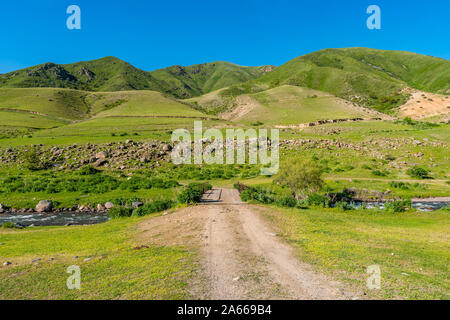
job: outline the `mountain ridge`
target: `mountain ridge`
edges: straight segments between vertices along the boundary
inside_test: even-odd
[[[147,90],[156,91],[180,99],[185,99],[200,96],[221,89],[221,95],[234,97],[244,93],[252,93],[284,85],[291,85],[323,91],[357,104],[386,112],[405,103],[409,97],[409,88],[445,95],[450,93],[450,60],[403,51],[382,50],[358,47],[324,49],[297,57],[278,67],[270,66],[246,67],[228,62],[218,61],[187,66],[175,65],[148,72],[137,68],[127,62],[115,57],[109,56],[95,60],[64,64],[46,63],[0,75],[0,88],[23,88],[44,87],[63,88],[99,92],[138,90]]]
[[[103,92],[135,90],[152,90],[167,94],[177,98],[186,98],[203,94],[216,89],[253,79],[273,69],[273,66],[245,67],[230,63],[221,61],[199,64],[185,67],[177,65],[148,72],[137,68],[127,62],[115,57],[108,56],[97,60],[83,61],[67,64],[57,64],[49,62],[0,75],[0,87],[7,88],[32,88],[41,87],[74,89],[78,90]]]

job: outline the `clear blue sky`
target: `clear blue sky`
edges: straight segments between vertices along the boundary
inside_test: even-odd
[[[32,0],[2,0],[0,6],[0,73],[47,62],[64,63],[95,59],[106,56],[115,56],[147,71],[176,64],[187,65],[220,60],[233,62],[242,65],[282,64],[297,56],[325,48],[364,46],[373,48],[410,51],[450,59],[450,1],[446,0],[326,0],[274,0],[270,1],[260,0],[163,0],[159,1],[149,0]],[[73,3],[81,7],[82,13],[82,29],[70,31],[66,26],[66,8]],[[382,30],[368,30],[366,26],[366,8],[373,4],[380,6],[382,13]]]

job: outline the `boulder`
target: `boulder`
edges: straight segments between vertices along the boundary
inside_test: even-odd
[[[107,158],[108,157],[108,153],[105,151],[100,151],[102,152],[98,152],[96,155],[97,160],[98,159],[102,159],[103,160]]]
[[[172,147],[168,144],[163,144],[162,147],[162,151],[166,151],[165,152],[173,150],[172,149]]]
[[[136,201],[137,202],[133,202],[132,205],[133,208],[138,208],[143,206],[144,204],[142,202]]]
[[[41,200],[36,206],[36,211],[40,213],[45,212],[51,212],[53,208],[53,204],[51,201],[47,200]]]
[[[104,205],[107,210],[108,210],[114,207],[114,204],[110,202],[106,202],[108,203],[104,203],[106,204]]]
[[[100,167],[106,164],[108,162],[104,159],[99,159],[94,163],[94,167]]]
[[[0,214],[4,213],[7,209],[4,205],[0,204]]]
[[[104,209],[106,209],[104,205],[100,204],[98,204],[97,207],[97,211],[102,212],[106,210]]]

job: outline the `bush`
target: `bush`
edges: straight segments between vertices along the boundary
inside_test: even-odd
[[[96,174],[100,172],[101,171],[97,169],[92,166],[89,165],[89,166],[82,167],[79,171],[79,174],[82,175],[92,175]]]
[[[127,198],[129,199],[123,198],[117,198],[111,201],[114,205],[118,206],[122,206],[131,207],[134,201],[135,202],[142,202],[142,200],[136,197],[132,197],[134,198]]]
[[[19,226],[12,222],[6,222],[2,224],[1,227],[3,229],[9,229],[20,228]]]
[[[181,203],[191,204],[192,203],[199,203],[203,195],[207,190],[211,190],[213,186],[208,183],[190,183],[189,185],[185,187],[181,194],[178,195],[178,201]]]
[[[114,207],[109,210],[109,216],[113,219],[126,217],[130,217],[132,215],[133,211],[133,209],[132,208],[122,207]]]
[[[411,207],[411,201],[409,200],[406,200],[402,201],[397,201],[389,202],[385,203],[384,208],[384,210],[388,212],[395,213],[404,212],[406,209],[407,208]]]
[[[389,184],[390,187],[393,188],[397,188],[403,190],[408,190],[410,189],[410,185],[409,183],[399,182],[391,181]]]
[[[247,189],[243,190],[241,194],[240,195],[242,201],[246,202],[253,199],[252,194],[253,194],[253,190],[249,188],[250,189]]]
[[[306,160],[299,158],[294,158],[285,162],[280,166],[280,170],[275,181],[279,183],[283,186],[287,186],[295,198],[319,191],[322,189],[324,183],[322,177],[322,170],[315,162]]]
[[[340,202],[336,202],[336,208],[338,208],[344,211],[353,210],[354,208],[353,206],[349,204],[345,201],[338,201]]]
[[[327,205],[327,198],[324,196],[316,193],[312,193],[314,194],[309,195],[306,200],[306,204],[310,206],[319,206],[326,207]]]
[[[40,157],[39,156],[39,149],[37,148],[33,148],[33,149],[26,151],[23,155],[24,164],[26,168],[32,171],[36,171],[43,170],[47,168],[47,164],[41,161]]]
[[[429,175],[429,171],[423,168],[416,166],[412,168],[411,167],[408,171],[407,169],[407,174],[414,178],[425,179],[429,178],[428,173]]]
[[[386,171],[374,170],[372,172],[373,175],[378,176],[387,176],[388,173]]]
[[[297,204],[297,202],[294,198],[290,197],[285,197],[278,199],[276,203],[278,204],[277,205],[285,207],[295,207]]]
[[[143,216],[154,213],[163,211],[171,208],[174,204],[174,202],[170,200],[155,200],[143,206],[135,209],[132,214],[132,216]]]

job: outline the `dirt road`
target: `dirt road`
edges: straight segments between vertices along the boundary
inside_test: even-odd
[[[142,239],[161,245],[181,245],[199,249],[201,272],[192,284],[192,293],[194,298],[207,299],[347,299],[352,298],[340,285],[312,271],[310,267],[294,256],[293,249],[270,230],[253,207],[241,202],[237,190],[218,189],[207,195],[205,204],[180,210],[174,213],[148,220],[140,226]]]

